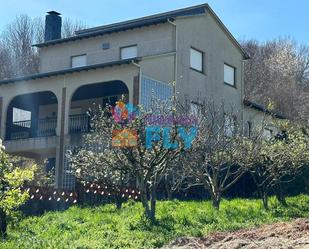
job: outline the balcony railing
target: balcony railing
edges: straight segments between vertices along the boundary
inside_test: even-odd
[[[38,137],[47,136],[54,136],[56,135],[57,119],[58,118],[49,118],[47,119],[39,119],[38,124],[38,128],[37,135]]]
[[[29,120],[14,122],[8,127],[7,134],[7,139],[10,140],[26,139],[27,138],[41,137],[56,136],[57,118],[47,118],[45,119],[39,119],[36,124]],[[89,132],[90,128],[89,117],[87,114],[83,114],[79,115],[69,115],[69,133],[72,134],[81,133],[85,133]]]
[[[54,136],[56,135],[57,119],[58,118],[48,118],[44,119],[39,119],[36,127],[34,127],[33,123],[29,120],[14,122],[12,124],[7,131],[7,138],[10,140],[23,139],[37,137],[41,137]]]
[[[90,128],[89,117],[87,114],[81,114],[79,115],[70,115],[69,118],[69,133],[73,134],[74,133],[85,133],[89,132]]]

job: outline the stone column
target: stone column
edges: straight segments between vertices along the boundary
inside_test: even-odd
[[[59,141],[56,150],[56,161],[55,180],[55,187],[58,188],[62,188],[63,184],[63,172],[64,174],[63,167],[64,156],[65,138],[65,123],[67,119],[66,106],[67,102],[66,93],[66,89],[65,86],[62,90],[61,102],[57,104],[62,106],[58,110],[60,109],[60,113],[58,113],[58,118],[60,118],[60,126]]]

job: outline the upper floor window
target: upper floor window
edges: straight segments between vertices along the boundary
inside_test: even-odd
[[[204,59],[203,52],[200,51],[193,48],[191,48],[190,51],[190,66],[191,68],[200,72],[203,72],[203,66],[204,62],[203,61]]]
[[[120,55],[121,59],[126,59],[133,58],[137,57],[137,45],[131,45],[133,46],[124,47],[120,48]]]
[[[72,56],[71,59],[71,66],[72,68],[86,66],[87,64],[87,58],[85,54],[84,55]]]
[[[224,83],[229,84],[227,85],[235,86],[235,71],[236,71],[235,67],[229,66],[231,65],[224,64]]]

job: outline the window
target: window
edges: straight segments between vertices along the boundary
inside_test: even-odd
[[[252,133],[252,122],[248,121],[247,124],[247,136],[250,137],[251,137]]]
[[[229,84],[227,85],[235,86],[235,68],[226,64],[224,64],[224,83]]]
[[[197,50],[193,48],[191,48],[190,51],[190,66],[191,68],[200,72],[203,72],[203,52]]]
[[[268,128],[264,128],[263,133],[263,137],[267,139],[270,139],[272,137],[273,131],[272,130]]]
[[[26,110],[21,109],[13,107],[13,121],[14,125],[16,125],[28,128],[32,127],[31,126],[31,112]]]
[[[228,137],[232,137],[235,133],[235,120],[234,118],[227,115],[225,115],[224,120],[224,131],[226,136]]]
[[[133,46],[124,47],[120,48],[121,59],[126,59],[133,58],[137,57],[137,45],[133,45]]]
[[[190,111],[191,115],[198,117],[200,112],[200,105],[196,104],[198,103],[191,102],[190,105]]]
[[[73,68],[85,66],[87,65],[87,59],[86,55],[79,55],[77,56],[72,56],[71,59],[71,67]]]

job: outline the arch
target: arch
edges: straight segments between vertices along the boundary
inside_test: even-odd
[[[122,81],[118,80],[104,82],[98,83],[94,83],[81,86],[75,90],[71,97],[70,101],[69,120],[69,133],[79,133],[88,132],[89,128],[89,118],[87,112],[94,104],[104,106],[108,103],[114,105],[118,99],[119,100],[122,95],[129,95],[129,90],[126,84]]]
[[[80,93],[88,91],[92,89],[92,92],[96,92],[91,96],[90,92],[89,94],[89,98],[96,95],[100,95],[101,94],[102,96],[110,94],[111,95],[117,93],[122,92],[122,94],[129,94],[129,90],[127,86],[123,81],[119,80],[114,80],[112,81],[92,83],[80,86],[74,91],[70,97],[70,103],[76,99],[81,97]]]
[[[55,135],[56,128],[57,124],[58,104],[58,100],[56,95],[51,91],[41,91],[18,95],[12,98],[7,107],[6,124],[6,139],[9,140],[14,139],[18,139],[42,136],[50,136]]]

